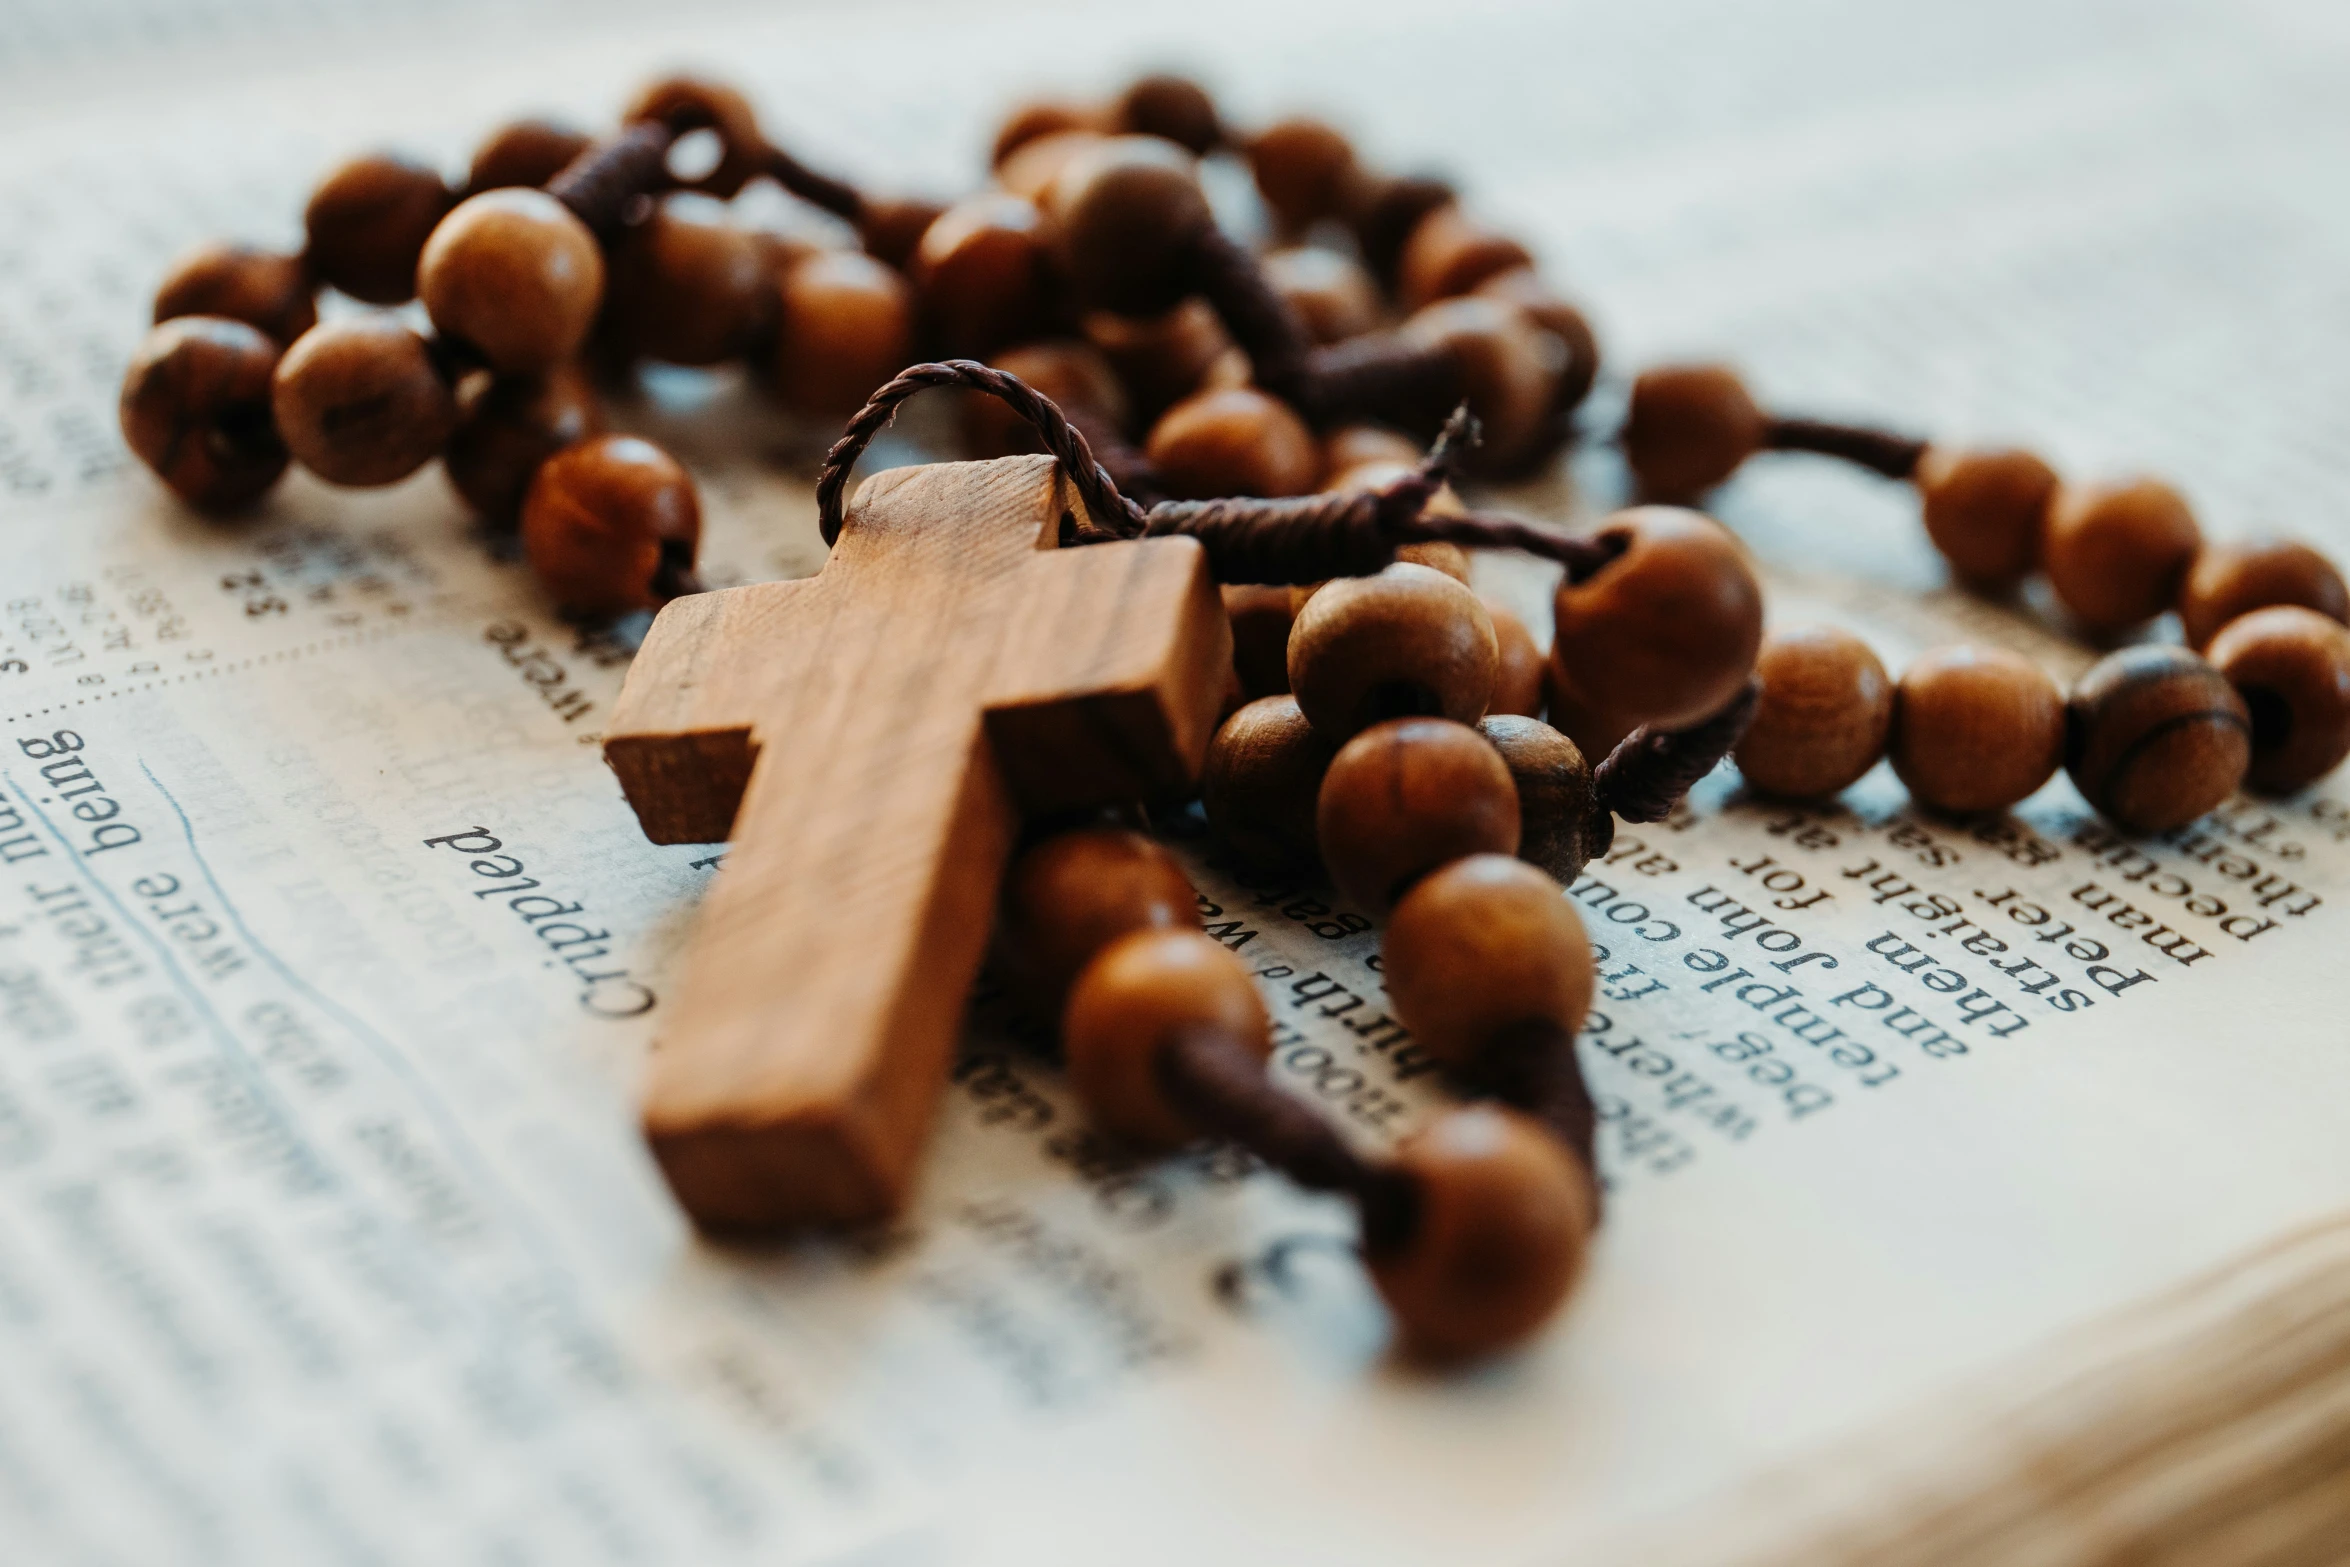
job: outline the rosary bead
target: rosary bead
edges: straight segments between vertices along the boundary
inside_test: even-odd
[[[1404,561],[1368,577],[1334,579],[1312,594],[1298,613],[1287,650],[1289,685],[1307,717],[1322,734],[1338,741],[1380,720],[1407,715],[1438,715],[1468,725],[1484,714],[1490,699],[1500,654],[1488,612],[1469,588],[1429,567]]]
[[[2278,605],[2301,605],[2337,622],[2350,622],[2350,592],[2333,564],[2317,550],[2296,541],[2277,540],[2254,543],[2219,543],[2206,546],[2196,557],[2180,592],[2178,607],[2187,644],[2202,649],[2230,622],[2252,611]]]
[[[1233,343],[1213,309],[1203,300],[1193,296],[1161,316],[1136,318],[1100,311],[1086,313],[1081,324],[1085,336],[1113,366],[1131,398],[1136,416],[1147,421],[1195,391],[1248,384],[1249,368],[1245,354]]]
[[[1753,668],[1762,635],[1762,593],[1744,549],[1729,531],[1701,513],[1672,507],[1644,506],[1615,514],[1595,537],[1622,546],[1620,553],[1581,582],[1563,582],[1556,595],[1551,677],[1552,711],[1580,714],[1578,722],[1560,724],[1590,756],[1603,756],[1614,740],[1600,732],[1617,724],[1616,737],[1644,722],[1679,728],[1717,711],[1737,693]]]
[[[1415,1198],[1410,1229],[1400,1242],[1371,1248],[1367,1259],[1375,1283],[1394,1316],[1405,1349],[1424,1359],[1446,1363],[1508,1350],[1530,1338],[1558,1310],[1580,1274],[1595,1215],[1591,1176],[1541,1122],[1493,1104],[1451,1110],[1398,1146],[1395,1165],[1412,1180]]]
[[[1591,1005],[1596,979],[1592,947],[1558,880],[1520,858],[1484,853],[1459,858],[1427,875],[1397,902],[1382,942],[1382,972],[1395,1014],[1433,1058],[1452,1069],[1470,1068],[1498,1031],[1532,1018],[1559,1024],[1570,1037],[1579,1031]]]
[[[1121,828],[1095,827],[1058,833],[1029,848],[1014,861],[1007,875],[998,930],[1001,967],[1026,1006],[1041,1019],[1057,1019],[1072,983],[1091,959],[1119,938],[1140,930],[1198,929],[1198,897],[1171,854],[1148,836]]]
[[[452,205],[454,197],[438,173],[414,160],[380,153],[350,160],[331,172],[311,196],[305,215],[307,261],[315,276],[349,296],[370,303],[388,305],[403,302],[415,296],[419,258],[427,240]]]
[[[658,199],[644,220],[629,226],[613,257],[607,312],[631,349],[648,358],[674,364],[696,366],[719,364],[741,352],[774,302],[767,249],[758,236],[737,224],[723,201],[693,192],[675,192]]]
[[[1478,284],[1472,292],[1517,306],[1560,340],[1567,360],[1556,404],[1563,410],[1579,407],[1591,390],[1601,359],[1595,335],[1583,313],[1556,292],[1529,266],[1495,273]]]
[[[2292,793],[2332,771],[2350,752],[2350,631],[2326,616],[2295,604],[2255,610],[2230,622],[2211,642],[2207,656],[2244,699],[2251,728],[2251,755],[2246,781],[2254,788],[2273,793]]]
[[[1416,310],[1437,301],[1469,293],[1490,278],[1506,272],[1532,268],[1533,256],[1517,241],[1469,217],[1457,203],[1440,206],[1426,215],[1410,234],[1399,259],[1398,288],[1405,310]]]
[[[1040,206],[1061,172],[1078,154],[1106,140],[1105,134],[1097,129],[1070,128],[1046,134],[1024,143],[995,169],[995,183],[1001,190]]]
[[[1581,749],[1565,734],[1535,718],[1502,713],[1480,720],[1479,730],[1500,755],[1516,789],[1520,812],[1519,857],[1564,884],[1572,883],[1589,860],[1605,850],[1613,835],[1613,819],[1597,809],[1591,767]]]
[[[923,234],[948,210],[944,204],[921,198],[880,198],[863,200],[856,222],[865,252],[901,272],[911,267]]]
[[[1041,205],[1048,218],[1056,262],[1080,301],[1086,305],[1128,315],[1155,315],[1171,309],[1191,292],[1186,241],[1214,222],[1190,155],[1177,145],[1154,136],[1115,136],[1081,150],[1060,170]]]
[[[1114,431],[1127,423],[1127,395],[1105,356],[1083,341],[1060,339],[1029,344],[1007,350],[990,360],[991,366],[1014,375],[1076,418],[1090,416]],[[1034,428],[997,398],[975,394],[965,398],[960,413],[965,442],[976,457],[994,457],[1041,449]]]
[[[2142,645],[2119,650],[2098,661],[2074,684],[2067,715],[2066,768],[2085,799],[2109,819],[2134,834],[2166,831],[2193,821],[2229,797],[2245,778],[2252,743],[2247,706],[2224,675],[2192,651],[2169,645]]]
[[[1283,497],[1311,492],[1319,471],[1320,449],[1303,420],[1283,402],[1250,386],[1199,392],[1167,410],[1154,425],[1146,444],[1146,456],[1167,493],[1174,498],[1205,499],[1236,495]]]
[[[1555,439],[1554,419],[1566,357],[1562,344],[1519,308],[1491,297],[1468,296],[1443,300],[1420,309],[1399,330],[1403,340],[1414,347],[1444,352],[1460,369],[1464,399],[1482,424],[1483,439],[1470,455],[1471,465],[1481,471],[1512,472],[1547,449]]]
[[[1156,73],[1140,77],[1125,90],[1112,106],[1112,117],[1120,129],[1132,133],[1154,135],[1173,142],[1196,155],[1204,155],[1223,141],[1223,131],[1213,99],[1198,83],[1178,75]]]
[[[2066,703],[2052,679],[2029,659],[2003,649],[1957,645],[1927,652],[1909,665],[1898,683],[1888,749],[1895,771],[1917,801],[1933,808],[1956,813],[2004,811],[2036,792],[2053,774],[2063,753]]]
[[[602,432],[602,410],[587,376],[576,364],[560,366],[542,377],[497,377],[465,406],[443,452],[443,464],[454,487],[477,513],[505,527],[516,524],[527,492],[540,465],[557,452]]]
[[[1235,668],[1243,694],[1252,698],[1288,692],[1287,646],[1294,619],[1290,589],[1284,586],[1227,584],[1219,589],[1232,630]]]
[[[1077,977],[1062,1017],[1062,1038],[1069,1079],[1091,1118],[1111,1132],[1149,1149],[1171,1149],[1193,1140],[1199,1132],[1166,1097],[1159,1083],[1157,1063],[1164,1050],[1186,1027],[1207,1026],[1228,1032],[1264,1060],[1271,1052],[1270,1020],[1246,964],[1215,940],[1194,930],[1145,930],[1126,935],[1101,952]]]
[[[767,143],[748,100],[732,88],[689,76],[676,76],[653,82],[639,92],[622,111],[622,124],[659,123],[682,135],[706,129],[718,136],[721,154],[711,169],[696,179],[681,182],[687,188],[722,199],[730,199],[761,172]]]
[[[1223,721],[1209,747],[1203,768],[1202,797],[1209,825],[1225,848],[1245,870],[1269,872],[1312,866],[1317,857],[1316,817],[1319,793],[1334,747],[1311,728],[1291,696],[1284,694],[1251,700]]]
[[[428,314],[442,333],[477,350],[498,372],[523,375],[541,373],[574,356],[585,340],[604,296],[605,270],[602,254],[587,227],[556,199],[539,190],[507,188],[468,198],[433,231],[416,270],[417,286]]]
[[[2057,597],[2083,625],[2096,634],[2118,632],[2152,619],[2171,606],[2200,546],[2200,533],[2190,509],[2176,491],[2158,481],[2143,479],[2112,486],[2061,485],[2051,501],[2042,542],[2042,566]]]
[[[1924,524],[1934,546],[1944,556],[1954,576],[1971,587],[1996,592],[2009,590],[2029,575],[2039,562],[2045,518],[2059,480],[2054,470],[2034,454],[2018,450],[1974,450],[1929,445],[1920,457],[1912,479],[1921,497]]]
[[[972,196],[946,209],[924,232],[914,254],[911,272],[928,329],[943,353],[958,357],[979,356],[1035,335],[1048,316],[1047,265],[1041,230],[1042,218],[1032,203],[1001,191]]]
[[[569,126],[541,119],[526,119],[503,125],[481,144],[471,163],[466,188],[468,194],[510,187],[542,188],[592,144],[591,137]]]
[[[1262,264],[1267,281],[1297,315],[1310,342],[1328,344],[1365,333],[1377,326],[1382,306],[1377,283],[1359,263],[1337,251],[1319,246],[1297,246],[1276,250],[1264,257]]]
[[[1841,628],[1816,624],[1773,634],[1765,640],[1756,664],[1762,692],[1754,718],[1732,753],[1747,782],[1759,792],[1795,799],[1828,799],[1857,781],[1885,752],[1894,706],[1893,687],[1879,659],[1863,640]]]
[[[775,384],[786,405],[805,418],[845,418],[908,361],[913,328],[911,295],[899,273],[861,252],[820,251],[787,270],[779,279],[780,311],[773,365]]]
[[[377,314],[323,323],[296,341],[277,363],[271,400],[279,433],[295,459],[327,482],[349,486],[381,486],[400,481],[441,452],[457,420],[454,392],[424,339],[393,316]]]
[[[133,356],[121,390],[118,413],[126,444],[164,483],[189,504],[208,510],[228,510],[258,498],[279,479],[289,459],[271,424],[271,385],[280,350],[277,342],[244,321],[197,315],[177,317],[153,328]]]
[[[1385,910],[1423,875],[1466,854],[1514,854],[1519,845],[1520,806],[1507,764],[1476,728],[1441,718],[1400,718],[1376,724],[1350,739],[1332,758],[1316,806],[1317,840],[1333,883],[1344,896],[1370,911]]]
[[[1000,169],[1021,150],[1048,137],[1074,132],[1101,134],[1107,129],[1102,114],[1092,106],[1061,100],[1040,100],[1016,107],[1001,125],[991,146],[990,168]]]
[[[522,518],[524,550],[536,574],[563,611],[584,616],[611,616],[658,607],[664,598],[657,581],[664,571],[691,567],[700,535],[700,503],[691,475],[661,448],[638,438],[606,434],[568,448],[543,462],[526,495]]]
[[[1384,463],[1409,467],[1416,466],[1422,456],[1421,448],[1407,437],[1378,425],[1354,424],[1334,429],[1323,438],[1323,472],[1336,476],[1348,475],[1351,470],[1373,463]]]
[[[1280,229],[1301,232],[1317,221],[1342,215],[1351,205],[1360,177],[1352,147],[1343,135],[1323,122],[1294,117],[1274,124],[1257,133],[1248,143],[1247,152],[1257,188]]]
[[[252,326],[284,346],[316,324],[315,291],[301,258],[236,245],[207,244],[182,257],[169,271],[157,292],[152,319],[158,323],[179,317],[199,315],[230,318]]]
[[[1487,706],[1490,714],[1538,717],[1543,707],[1545,656],[1527,625],[1514,611],[1488,598],[1483,601],[1496,634],[1497,664],[1493,691]]]
[[[1767,422],[1737,375],[1725,366],[1698,365],[1655,368],[1642,373],[1635,381],[1621,437],[1622,448],[1644,499],[1672,502],[1692,501],[1725,480],[1762,444]]]

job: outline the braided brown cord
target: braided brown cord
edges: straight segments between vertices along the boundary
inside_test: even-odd
[[[666,160],[677,133],[660,122],[639,122],[587,148],[547,183],[547,192],[563,204],[606,246],[616,238],[635,199],[664,189],[672,182]]]
[[[1645,725],[1621,740],[1593,772],[1595,807],[1631,823],[1662,821],[1687,792],[1729,753],[1753,718],[1760,696],[1760,683],[1752,676],[1722,709],[1682,730],[1659,730]]]
[[[1569,582],[1583,582],[1626,551],[1629,540],[1623,537],[1570,535],[1551,528],[1492,513],[1471,512],[1456,516],[1422,512],[1403,528],[1403,542],[1448,542],[1467,548],[1508,548],[1563,564]]]
[[[876,391],[853,417],[827,454],[817,482],[820,529],[827,545],[836,541],[843,519],[845,485],[853,466],[871,440],[893,420],[898,405],[921,391],[939,387],[963,387],[996,396],[1036,430],[1044,449],[1058,460],[1092,517],[1092,528],[1081,531],[1077,542],[1100,542],[1133,536],[1141,531],[1145,520],[1143,509],[1124,496],[1095,458],[1088,442],[1054,403],[1015,376],[968,359],[910,366]]]
[[[862,194],[849,184],[810,168],[781,147],[768,142],[757,150],[759,169],[792,194],[853,223],[859,223],[864,216],[868,204]]]
[[[1461,400],[1466,389],[1460,363],[1451,352],[1412,345],[1396,333],[1383,330],[1312,349],[1306,356],[1299,405],[1310,422],[1322,425],[1358,420],[1386,423],[1407,431],[1424,431],[1438,425]]]
[[[1305,1189],[1350,1195],[1360,1210],[1366,1251],[1376,1255],[1400,1244],[1409,1236],[1416,1214],[1416,1193],[1411,1178],[1393,1166],[1366,1160],[1342,1140],[1324,1117],[1271,1081],[1260,1058],[1240,1036],[1216,1024],[1191,1024],[1180,1029],[1163,1045],[1152,1066],[1159,1086],[1170,1102],[1208,1135],[1238,1144]]]
[[[1927,445],[1924,441],[1879,430],[1809,419],[1775,418],[1767,423],[1763,444],[1767,449],[1807,451],[1840,458],[1894,479],[1911,479]]]
[[[1590,1182],[1597,1217],[1601,1195],[1596,1162],[1597,1113],[1576,1055],[1573,1035],[1554,1019],[1533,1017],[1505,1026],[1487,1041],[1471,1070],[1463,1074],[1474,1088],[1544,1121],[1578,1157]]]

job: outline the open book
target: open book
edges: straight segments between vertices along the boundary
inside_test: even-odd
[[[703,1244],[683,1225],[636,1136],[631,1091],[722,848],[648,845],[597,752],[628,649],[552,619],[521,568],[484,550],[436,471],[384,493],[291,481],[251,526],[208,526],[133,471],[112,430],[114,388],[163,264],[201,237],[288,242],[308,182],[338,153],[387,141],[450,159],[507,114],[554,107],[599,124],[639,75],[682,57],[743,81],[783,141],[878,183],[960,189],[1001,104],[1033,82],[1083,90],[1168,58],[1203,71],[1242,117],[1321,107],[1392,163],[1446,162],[1589,300],[1615,363],[1701,351],[1736,357],[1780,405],[2037,442],[2068,472],[2149,465],[2180,481],[2220,536],[2270,524],[2350,550],[2339,430],[2350,230],[2311,197],[2339,180],[2345,31],[2326,6],[2055,7],[2010,0],[1917,17],[1865,5],[1472,6],[1439,22],[1399,0],[1288,11],[1208,0],[1169,20],[1050,7],[672,8],[659,25],[603,7],[292,4],[163,16],[98,2],[32,6],[0,31],[0,1534],[10,1563],[2041,1561],[2329,1561],[2350,1554],[2350,1071],[2337,1014],[2350,875],[2350,786],[2228,807],[2158,841],[2116,837],[2060,779],[2009,819],[1926,818],[1880,772],[1830,810],[1752,802],[1725,768],[1669,823],[1627,831],[1570,891],[1604,959],[1582,1058],[1599,1106],[1609,1214],[1579,1296],[1526,1354],[1450,1378],[1396,1365],[1344,1213],[1216,1150],[1139,1163],[1088,1130],[1028,1023],[982,995],[917,1205],[887,1233],[740,1250]],[[1377,1146],[1445,1102],[1381,996],[1375,927],[1322,887],[1239,882],[1182,819],[1167,824],[1220,937],[1252,962],[1279,1023],[1279,1079]],[[2020,613],[1944,593],[1902,492],[1789,459],[1760,461],[1718,501],[1770,567],[1774,620],[1843,619],[1896,659],[1959,634],[2011,641],[2068,673],[2087,656]],[[831,432],[789,430],[731,380],[669,374],[616,417],[673,444],[703,482],[715,582],[807,574],[821,565],[805,459]],[[1499,559],[1479,568],[1542,621],[1539,575]],[[1562,479],[1513,498],[1553,517],[1592,509]],[[467,869],[477,834],[523,869],[493,884]],[[581,940],[556,948],[522,896],[552,900]],[[1618,482],[1596,448],[1574,470],[1590,496]],[[875,461],[921,460],[918,422]]]

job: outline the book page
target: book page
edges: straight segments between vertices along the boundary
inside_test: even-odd
[[[1776,406],[2037,446],[2072,474],[2150,468],[2178,481],[2218,536],[2278,527],[2347,552],[2341,204],[2343,24],[2320,5],[1982,6],[1935,18],[1846,3],[1412,7],[1185,6],[1181,18],[1030,4],[856,8],[228,5],[184,12],[117,1],[28,6],[0,64],[0,1282],[0,1515],[23,1562],[803,1562],[1548,1560],[1676,1518],[2350,1200],[2335,958],[2350,897],[2350,787],[2237,802],[2160,840],[2117,838],[2060,778],[2010,818],[1961,824],[1916,812],[1882,768],[1830,809],[1753,801],[1725,768],[1669,823],[1627,830],[1569,891],[1601,954],[1602,994],[1580,1052],[1598,1104],[1609,1213],[1580,1294],[1527,1353],[1450,1378],[1397,1364],[1344,1210],[1214,1149],[1139,1163],[1088,1129],[1037,1026],[982,989],[916,1205],[885,1233],[737,1248],[695,1238],[641,1147],[631,1099],[723,847],[647,844],[598,753],[629,643],[566,626],[474,530],[436,468],[390,491],[338,491],[295,475],[252,523],[209,524],[172,503],[122,451],[112,401],[164,264],[209,236],[293,245],[307,186],[338,155],[388,143],[458,165],[501,118],[551,109],[600,125],[645,74],[687,60],[741,82],[800,155],[886,189],[963,189],[1003,106],[1029,88],[1095,92],[1162,61],[1202,71],[1240,120],[1325,111],[1392,167],[1445,166],[1588,302],[1617,372],[1663,356],[1730,356]],[[1376,1148],[1450,1102],[1383,999],[1374,923],[1323,888],[1235,879],[1193,819],[1167,823],[1212,931],[1251,962],[1277,1021],[1277,1075]],[[1905,490],[1818,463],[1770,458],[1716,499],[1767,566],[1774,623],[1835,618],[1900,660],[1958,635],[2010,642],[2068,675],[2090,656],[2037,617],[1946,592]],[[701,481],[714,586],[816,572],[812,461],[834,431],[793,428],[735,377],[661,371],[613,417],[672,446]],[[1611,506],[1622,485],[1603,443],[1507,501],[1562,519]],[[942,455],[935,414],[877,444],[869,467]],[[1489,560],[1489,584],[1541,612],[1539,574]]]

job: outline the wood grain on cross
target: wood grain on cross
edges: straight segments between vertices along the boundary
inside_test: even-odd
[[[819,575],[686,597],[663,609],[628,675],[604,748],[648,836],[659,843],[736,840],[699,913],[673,1009],[651,1057],[643,1103],[644,1130],[678,1198],[707,1229],[750,1230],[884,1218],[906,1199],[942,1088],[1021,813],[1179,793],[1196,779],[1229,669],[1229,628],[1198,545],[1180,537],[1057,549],[1063,514],[1086,515],[1049,456],[888,470],[865,482]]]

